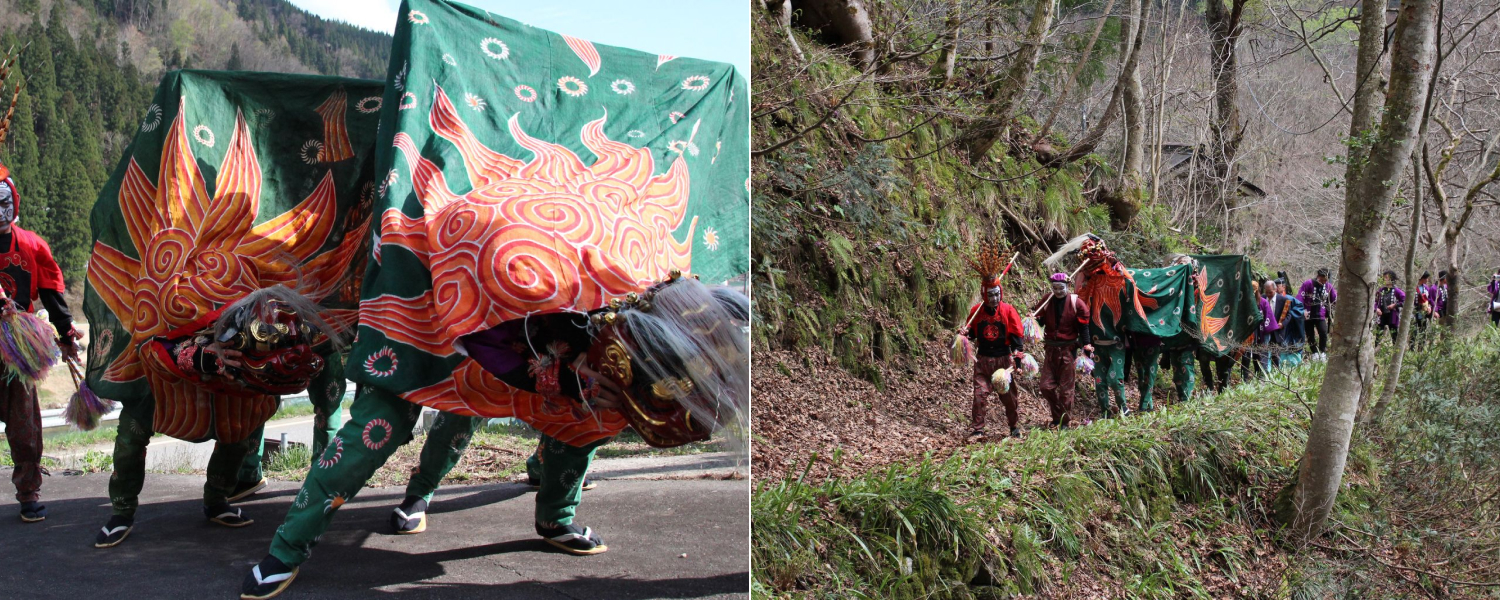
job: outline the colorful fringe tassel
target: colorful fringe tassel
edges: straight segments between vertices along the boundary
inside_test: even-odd
[[[78,390],[72,396],[63,414],[65,421],[84,431],[89,431],[97,428],[103,416],[110,412],[113,403],[102,399],[91,390],[74,362],[68,361],[68,365]]]
[[[1022,358],[1020,363],[1020,367],[1023,373],[1030,375],[1034,375],[1039,373],[1039,364],[1035,357],[1029,353],[1025,353]]]
[[[34,382],[44,379],[47,373],[60,360],[60,352],[56,343],[57,332],[51,324],[31,313],[11,309],[0,318],[0,357],[10,374],[23,376]]]
[[[1086,356],[1079,356],[1076,361],[1076,367],[1078,372],[1085,374],[1090,374],[1095,367],[1094,361]]]
[[[950,351],[950,357],[953,363],[961,366],[966,365],[974,360],[974,349],[972,343],[966,336],[960,335],[956,335]]]
[[[1002,394],[1009,392],[1011,384],[1013,367],[996,370],[993,374],[990,379],[995,392]]]
[[[1033,342],[1043,341],[1043,330],[1039,323],[1035,317],[1027,316],[1023,321],[1023,334],[1026,339]]]

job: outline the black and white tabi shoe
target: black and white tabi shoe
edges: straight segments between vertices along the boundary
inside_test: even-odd
[[[107,548],[115,546],[123,542],[133,528],[133,519],[114,514],[102,528],[95,539],[94,548]]]
[[[288,566],[273,556],[268,555],[248,573],[242,583],[241,600],[263,600],[271,598],[281,593],[292,583],[298,572],[298,568]]]
[[[214,523],[233,528],[245,527],[253,523],[253,520],[246,517],[239,508],[231,507],[227,503],[204,507],[204,516]]]
[[[604,543],[601,536],[586,527],[580,527],[574,524],[552,527],[546,527],[536,524],[536,532],[550,544],[566,552],[576,555],[593,555],[605,552],[609,549]]]
[[[401,505],[394,510],[391,516],[391,523],[397,534],[410,535],[422,533],[427,529],[427,518],[426,513],[428,506],[428,502],[420,497],[412,496],[407,496]]]

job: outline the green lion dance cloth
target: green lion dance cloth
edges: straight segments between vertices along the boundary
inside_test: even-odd
[[[423,405],[464,416],[517,417],[551,437],[580,446],[615,435],[627,425],[616,410],[589,411],[509,386],[467,356],[458,339],[511,321],[564,312],[584,312],[662,280],[675,269],[718,283],[748,272],[748,97],[744,80],[729,65],[609,47],[527,26],[455,2],[410,0],[396,31],[378,143],[377,240],[363,295],[358,336],[347,367],[351,379]]]
[[[86,381],[102,397],[120,401],[129,409],[154,402],[154,415],[146,420],[156,432],[183,439],[235,442],[245,438],[276,410],[276,396],[264,393],[209,393],[177,369],[181,362],[151,351],[150,339],[209,327],[221,309],[256,290],[285,284],[329,310],[328,317],[342,327],[353,324],[364,255],[368,254],[370,213],[375,191],[372,150],[382,90],[380,82],[298,75],[181,71],[166,74],[136,136],[93,208],[91,226],[94,237],[84,307],[93,332]]]

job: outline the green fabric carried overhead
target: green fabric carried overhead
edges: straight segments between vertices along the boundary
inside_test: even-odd
[[[1185,335],[1190,337],[1200,329],[1201,304],[1195,297],[1193,271],[1187,264],[1154,269],[1128,269],[1137,294],[1137,299],[1145,313],[1144,317],[1134,311],[1126,311],[1124,327],[1127,331],[1150,334],[1172,342]]]
[[[521,418],[551,436],[579,446],[623,428],[619,414],[577,414],[534,394],[510,388],[466,358],[454,344],[462,336],[537,314],[592,310],[680,270],[717,284],[748,273],[749,195],[747,82],[730,65],[605,46],[539,29],[472,7],[443,0],[407,0],[399,10],[377,145],[377,170],[381,175],[375,203],[379,241],[366,276],[358,339],[351,355],[350,379],[401,395],[408,400],[465,415]]]
[[[233,72],[175,71],[164,76],[134,138],[95,204],[90,218],[93,241],[83,308],[92,329],[86,379],[99,396],[128,403],[156,396],[158,431],[179,437],[203,434],[203,419],[224,423],[244,420],[196,408],[193,392],[147,368],[139,347],[144,340],[182,328],[204,326],[216,310],[257,289],[284,283],[335,310],[334,319],[348,325],[355,317],[363,257],[368,254],[370,212],[374,196],[374,140],[383,87],[380,82],[331,77]],[[162,403],[179,403],[185,415],[160,414],[175,409]]]
[[[1204,349],[1216,355],[1222,356],[1252,342],[1262,319],[1257,301],[1250,260],[1244,255],[1191,255],[1200,267],[1195,275],[1196,283],[1203,306],[1202,311],[1201,335]]]

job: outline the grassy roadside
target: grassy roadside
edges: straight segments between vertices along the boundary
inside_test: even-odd
[[[1490,406],[1500,385],[1500,334],[1446,345],[1408,357],[1400,398],[1381,427],[1357,431],[1333,528],[1317,548],[1290,549],[1280,546],[1274,516],[1277,493],[1294,479],[1323,366],[1313,363],[1263,381],[1124,421],[1107,421],[1065,432],[1035,431],[1025,442],[976,445],[942,461],[913,461],[863,476],[811,485],[795,479],[756,482],[753,494],[753,589],[755,597],[1002,598],[1020,595],[1080,598],[1369,598],[1435,593],[1474,598],[1488,588],[1453,583],[1500,579],[1493,550],[1500,547],[1500,508],[1493,502],[1500,487],[1500,411]]]

